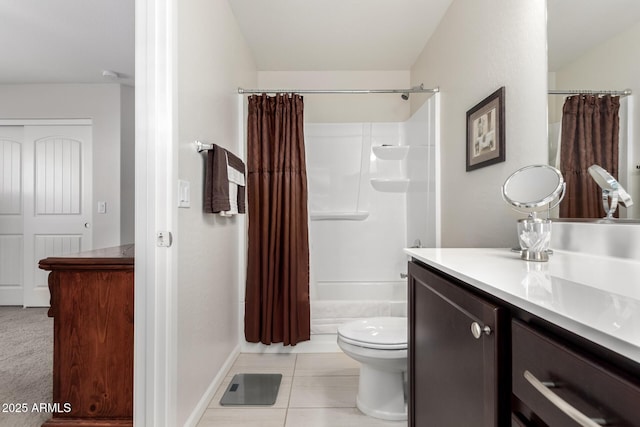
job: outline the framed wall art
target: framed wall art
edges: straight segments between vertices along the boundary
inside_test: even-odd
[[[504,101],[505,87],[501,87],[467,112],[466,163],[466,171],[469,171],[497,163],[505,161],[505,112]]]

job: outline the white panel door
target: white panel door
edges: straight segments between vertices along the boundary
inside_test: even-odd
[[[23,247],[22,184],[23,126],[0,126],[0,305],[23,305]]]
[[[48,306],[50,301],[47,279],[48,273],[38,268],[38,261],[47,257],[67,254],[92,249],[91,239],[92,199],[91,126],[24,126],[23,172],[24,192],[24,306]]]

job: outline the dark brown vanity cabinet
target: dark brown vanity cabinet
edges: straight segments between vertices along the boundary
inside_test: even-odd
[[[509,327],[505,310],[480,298],[412,261],[409,265],[409,339],[408,365],[409,373],[409,425],[418,427],[429,426],[464,426],[485,427],[506,425],[508,418],[504,419],[504,414],[508,414],[508,387],[503,390],[502,368],[508,365],[508,353],[505,346],[501,344],[503,331]]]
[[[519,421],[513,426],[557,426],[602,425],[623,427],[640,426],[640,386],[633,383],[631,377],[621,372],[614,372],[612,368],[606,367],[582,351],[570,348],[555,338],[522,322],[514,320],[512,326],[512,336],[513,352],[512,357],[513,419]]]
[[[566,427],[593,426],[640,427],[640,367],[637,363],[554,324],[431,267],[412,260],[409,264],[409,335],[408,340],[409,398],[409,424],[416,427],[443,426],[459,426]]]

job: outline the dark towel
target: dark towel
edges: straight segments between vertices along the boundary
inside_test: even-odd
[[[227,151],[228,161],[228,165],[237,170],[241,172],[246,178],[245,171],[245,165],[243,161],[231,152]],[[239,184],[238,189],[237,203],[238,207],[238,213],[242,214],[246,213],[245,202],[245,186],[240,186]]]
[[[230,210],[229,191],[229,184],[227,168],[227,155],[229,160],[229,164],[244,174],[245,170],[244,163],[236,156],[218,145],[213,144],[213,148],[208,150],[205,175],[204,196],[204,211],[208,213],[216,213]],[[244,186],[238,186],[238,213],[245,213],[245,201]]]

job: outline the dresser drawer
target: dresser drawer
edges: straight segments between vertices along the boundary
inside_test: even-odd
[[[626,378],[610,371],[587,356],[569,349],[555,340],[518,321],[512,321],[512,392],[517,400],[530,410],[527,418],[541,420],[550,427],[558,427],[588,425],[576,422],[553,403],[554,397],[546,397],[550,392],[587,417],[604,422],[608,425],[623,426],[640,426],[640,386],[637,378]]]

